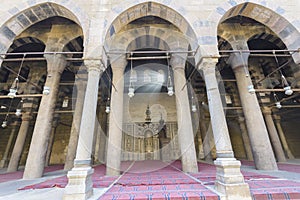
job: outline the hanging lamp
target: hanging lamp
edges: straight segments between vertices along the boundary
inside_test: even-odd
[[[131,58],[130,70],[129,85],[128,91],[128,95],[131,99],[134,95],[134,89],[133,84],[132,81],[133,83],[132,79],[133,73],[133,69],[131,68],[133,68],[132,64],[133,66],[132,60]],[[131,52],[131,56],[132,58],[132,54]]]
[[[171,75],[170,65],[169,63],[168,52],[167,55],[167,61],[168,75],[167,86],[168,94],[169,96],[173,96],[174,92],[172,80]]]
[[[292,91],[291,87],[283,74],[281,70],[279,70],[280,74],[283,87],[283,88],[285,92],[285,94],[289,96],[293,94],[293,89]],[[275,53],[275,50],[273,50],[273,54],[278,68],[280,67],[279,64],[277,57]]]
[[[6,95],[10,98],[15,98],[18,91],[19,82],[19,78],[18,78],[20,74],[24,61],[26,54],[27,53],[24,53],[22,59],[17,75],[17,76],[14,80],[11,87],[10,86],[9,93]]]

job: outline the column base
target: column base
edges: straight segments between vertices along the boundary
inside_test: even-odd
[[[90,167],[75,167],[70,171],[69,171],[67,176],[68,178],[68,183],[65,189],[65,191],[63,199],[66,200],[85,200],[92,196],[93,194],[93,188],[92,175],[94,171],[95,170]]]
[[[214,161],[215,166],[216,164],[217,171],[216,176],[215,189],[219,192],[225,195],[226,195],[227,199],[234,200],[241,200],[239,199],[248,200],[252,200],[251,196],[250,191],[248,184],[244,182],[244,178],[240,171],[240,167],[241,165],[240,161],[239,161],[234,158],[219,158]]]

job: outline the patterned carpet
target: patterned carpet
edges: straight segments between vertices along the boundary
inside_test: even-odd
[[[98,188],[109,187],[108,191],[98,199],[103,200],[113,199],[115,200],[136,199],[200,199],[213,200],[221,198],[218,195],[209,189],[213,187],[215,179],[216,169],[214,165],[200,162],[198,164],[199,172],[187,175],[181,171],[181,162],[179,161],[167,164],[159,161],[144,161],[140,162],[122,162],[121,168],[122,174],[120,177],[111,177],[105,176],[106,169],[104,165],[99,165],[94,168],[95,172],[92,176],[93,182],[93,187]],[[300,182],[291,181],[270,176],[247,171],[247,169],[242,169],[245,180],[249,185],[253,199],[258,200],[300,199]],[[55,187],[64,188],[67,183],[67,177],[63,176],[33,185],[28,185],[20,190],[48,188]],[[1,182],[18,179],[22,177],[22,171],[6,174],[0,174],[0,178]],[[300,174],[300,165],[279,164],[279,169]],[[53,171],[62,169],[62,166],[51,166],[45,171]],[[241,161],[245,165],[253,165],[253,162],[245,161]]]
[[[22,179],[24,171],[22,170],[16,172],[6,173],[0,174],[0,183],[10,181],[21,179]],[[63,169],[63,165],[53,165],[51,166],[45,167],[44,169],[44,173],[53,172],[58,170],[62,170]]]

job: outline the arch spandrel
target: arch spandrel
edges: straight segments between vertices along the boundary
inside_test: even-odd
[[[133,29],[126,31],[120,33],[105,42],[105,49],[108,50],[117,50],[125,52],[130,44],[137,38],[143,36],[151,36],[156,37],[163,41],[170,46],[171,43],[174,49],[176,47],[180,47],[180,43],[181,45],[184,40],[186,44],[188,42],[184,36],[180,33],[175,31],[170,31],[170,30],[166,28],[146,27],[148,28],[142,27],[141,28]],[[160,49],[162,47],[156,46],[156,48]],[[165,50],[168,50],[172,47],[168,47],[170,48]],[[138,46],[140,45],[136,45],[134,46]]]
[[[219,15],[219,25],[229,19],[236,16],[241,16],[249,18],[254,20],[269,28],[273,33],[281,39],[288,49],[292,50],[297,49],[300,45],[300,34],[296,28],[284,17],[284,12],[277,6],[269,4],[271,3],[266,4],[262,2],[253,3],[251,2],[242,2],[239,4],[237,4],[228,8],[224,4],[223,8],[219,6],[218,11],[223,10],[223,12],[216,12],[216,15]],[[300,57],[298,52],[292,55],[296,63],[300,63]]]
[[[15,13],[15,15],[4,21],[4,22],[0,28],[0,38],[2,38],[0,44],[0,53],[5,53],[16,37],[20,35],[20,34],[31,26],[39,22],[52,17],[56,16],[63,17],[72,21],[76,23],[82,28],[80,21],[85,21],[84,17],[82,12],[76,16],[69,8],[63,6],[56,3],[52,3],[48,2],[42,3],[40,2],[30,6],[23,2],[22,4],[25,9],[19,11]],[[82,14],[81,18],[77,17]],[[3,17],[0,18],[4,19]]]

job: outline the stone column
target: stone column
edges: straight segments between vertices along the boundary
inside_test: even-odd
[[[178,134],[181,156],[182,168],[184,172],[196,173],[198,170],[197,160],[194,139],[193,128],[191,116],[190,105],[188,97],[187,87],[185,86],[186,80],[185,72],[186,56],[182,57],[179,55],[173,54],[171,60],[171,64],[174,74],[174,83],[176,99],[177,118],[178,126]]]
[[[201,132],[203,140],[202,140],[204,156],[205,161],[210,162],[212,162],[213,161],[211,153],[212,148],[214,148],[210,145],[210,141],[214,138],[211,137],[214,137],[209,135],[209,131],[206,125],[206,122],[209,123],[209,127],[210,125],[209,121],[206,120],[204,114],[201,114],[200,125]],[[202,109],[200,110],[204,112],[204,110]]]
[[[265,124],[259,104],[255,93],[248,92],[249,86],[253,86],[248,70],[247,66],[249,53],[245,53],[241,54],[237,53],[232,53],[229,59],[229,63],[230,63],[235,75],[239,92],[244,115],[246,122],[250,140],[255,164],[257,169],[262,170],[277,170],[277,165],[268,135],[267,129]]]
[[[76,91],[76,101],[75,105],[71,130],[70,135],[67,152],[64,168],[64,170],[71,170],[73,166],[75,157],[76,155],[76,151],[78,143],[79,132],[81,120],[81,118],[83,110],[84,98],[86,86],[86,81],[80,78],[75,81]]]
[[[46,157],[45,166],[49,166],[50,159],[52,151],[52,149],[54,141],[56,129],[58,125],[58,116],[56,113],[56,117],[54,117],[55,119],[53,121],[51,132],[49,140],[49,144],[47,150]]]
[[[95,122],[98,97],[99,80],[103,70],[100,60],[84,60],[85,64],[88,70],[88,78],[82,115],[79,134],[78,144],[76,153],[76,157],[74,161],[74,166],[71,171],[68,172],[68,184],[65,189],[64,200],[74,199],[86,199],[93,195],[93,185],[91,177],[94,171],[91,166],[91,157],[94,134]]]
[[[2,160],[0,162],[0,168],[5,168],[7,166],[9,159],[8,160],[9,153],[11,149],[13,143],[14,137],[15,139],[15,134],[17,131],[18,125],[19,125],[18,121],[15,121],[15,122],[11,124],[12,128],[5,150],[4,154],[3,155]]]
[[[263,113],[265,118],[266,124],[269,132],[269,136],[274,150],[275,154],[276,157],[278,162],[286,162],[286,160],[283,149],[281,145],[280,139],[279,139],[278,135],[274,122],[272,118],[272,113],[271,108],[267,107],[264,107],[263,109]]]
[[[123,109],[124,82],[124,70],[127,63],[126,58],[122,57],[111,63],[112,68],[113,78],[112,82],[115,87],[112,88],[111,101],[110,105],[111,111],[109,115],[109,128],[107,152],[106,173],[107,175],[112,176],[116,176],[120,174],[121,154],[122,139]]]
[[[211,124],[213,132],[216,148],[217,154],[217,158],[234,158],[233,152],[229,135],[225,116],[221,99],[220,93],[218,88],[218,84],[215,73],[215,69],[216,61],[212,59],[208,59],[204,61],[200,67],[202,69],[205,82],[207,91],[208,103],[211,120]]]
[[[227,125],[217,81],[215,71],[216,64],[218,61],[217,59],[207,58],[203,58],[200,64],[200,69],[202,69],[206,87],[212,128],[216,146],[217,159],[213,162],[215,163],[217,169],[215,187],[217,191],[227,195],[228,199],[251,199],[249,187],[244,181],[243,175],[241,174],[240,169],[241,163],[234,158],[234,156],[230,139]]]
[[[22,120],[21,124],[17,137],[13,150],[10,160],[7,170],[7,172],[14,172],[18,170],[19,162],[21,158],[25,142],[29,127],[30,123],[31,118],[32,120],[31,114],[30,112],[26,112],[22,114]]]
[[[32,138],[28,155],[23,176],[23,179],[32,179],[41,177],[43,174],[47,149],[51,132],[52,124],[59,88],[59,84],[62,73],[66,65],[66,61],[64,56],[59,54],[45,54],[44,56],[47,61],[47,78],[44,86],[48,86],[50,89],[50,94],[43,94],[40,104],[39,111],[37,116]]]
[[[251,146],[248,134],[247,129],[245,122],[245,118],[241,116],[239,116],[238,119],[239,126],[241,131],[241,134],[245,150],[246,154],[248,160],[253,161],[253,155],[252,153]]]
[[[289,159],[293,159],[295,158],[292,153],[290,149],[289,148],[288,144],[286,140],[286,138],[282,129],[282,127],[280,123],[280,118],[281,120],[280,116],[276,115],[274,117],[278,133],[283,147],[286,154]]]

